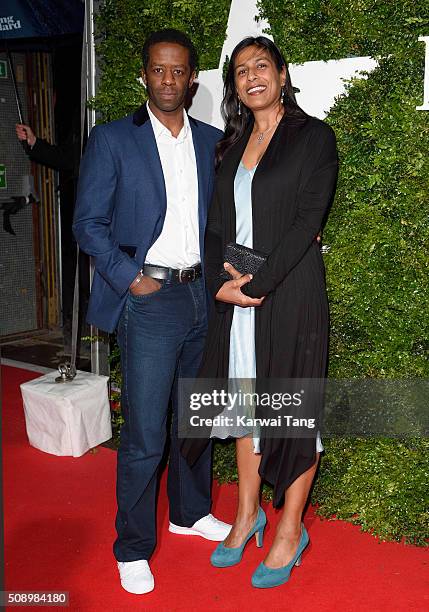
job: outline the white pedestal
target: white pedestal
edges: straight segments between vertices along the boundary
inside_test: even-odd
[[[28,382],[21,384],[21,389],[24,405],[27,434],[31,445],[45,452],[56,455],[79,457],[89,450],[110,439],[112,435],[110,409],[107,386],[108,377],[85,372],[78,371],[74,380],[66,383],[55,383],[58,372],[50,373]]]

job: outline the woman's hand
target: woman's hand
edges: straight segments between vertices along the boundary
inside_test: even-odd
[[[258,298],[251,298],[243,294],[240,289],[243,285],[249,282],[253,278],[251,274],[243,275],[230,264],[225,261],[224,266],[225,270],[233,277],[232,280],[225,282],[216,295],[216,300],[237,305],[241,307],[253,307],[260,306],[265,298],[266,297]]]

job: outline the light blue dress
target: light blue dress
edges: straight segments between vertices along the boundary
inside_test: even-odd
[[[255,307],[243,308],[235,305],[230,335],[229,364],[229,378],[256,378],[255,337]],[[249,248],[253,248],[252,205],[251,190],[253,177],[257,166],[249,170],[240,162],[234,181],[234,192],[236,215],[236,242]]]

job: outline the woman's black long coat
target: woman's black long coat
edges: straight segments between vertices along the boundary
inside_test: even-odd
[[[253,248],[270,254],[267,261],[241,291],[251,297],[267,296],[261,307],[255,309],[255,337],[257,378],[322,378],[326,375],[329,321],[323,262],[316,236],[320,230],[334,193],[338,167],[335,134],[328,125],[316,118],[288,116],[284,114],[255,172],[252,187]],[[214,297],[223,282],[219,279],[225,245],[236,240],[234,178],[252,129],[250,125],[244,135],[225,155],[219,169],[207,227],[205,251],[206,280],[211,293]],[[262,436],[260,475],[274,486],[274,504],[278,505],[286,488],[315,462],[315,438],[297,439],[266,439]],[[233,313],[233,305],[217,302],[210,322],[206,345],[199,376],[205,378],[228,378],[229,339]],[[182,452],[192,464],[207,441],[187,439],[182,445]]]

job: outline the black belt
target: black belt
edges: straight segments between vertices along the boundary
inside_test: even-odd
[[[202,276],[202,271],[201,264],[199,263],[194,266],[180,269],[176,269],[148,264],[144,264],[143,269],[143,274],[159,280],[166,280],[171,282],[184,283],[193,282]]]

